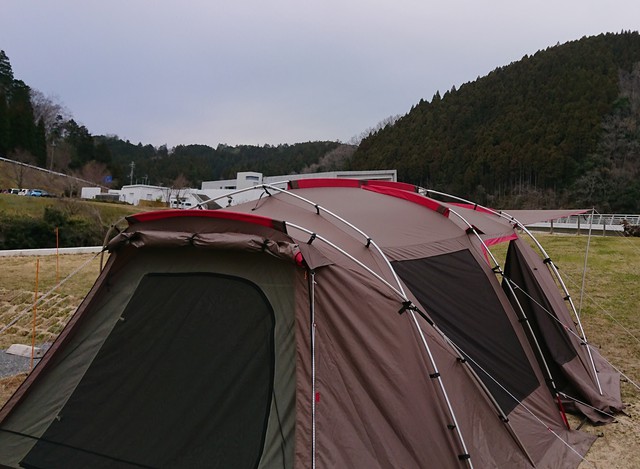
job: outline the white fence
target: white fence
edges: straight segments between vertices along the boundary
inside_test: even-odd
[[[624,219],[631,225],[640,225],[640,215],[636,214],[613,214],[585,213],[561,218],[547,222],[536,223],[528,226],[530,228],[548,231],[552,233],[555,231],[560,232],[568,232],[587,233],[590,228],[593,234],[600,234],[604,235],[611,234],[620,234],[624,231],[623,226]]]

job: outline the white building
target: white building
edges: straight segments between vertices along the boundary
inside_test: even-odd
[[[248,188],[260,184],[275,184],[293,180],[302,179],[317,178],[342,179],[346,178],[351,179],[368,180],[397,181],[397,170],[370,170],[366,171],[338,171],[314,173],[289,175],[273,176],[264,177],[262,173],[254,172],[239,172],[236,179],[212,181],[204,181],[202,184],[202,191],[213,189],[220,190],[235,190]]]
[[[199,189],[189,188],[179,189],[141,184],[125,185],[119,190],[109,190],[109,194],[119,194],[119,200],[133,205],[139,205],[141,201],[161,202],[173,208],[182,208],[187,209],[196,207],[215,208],[224,207],[255,200],[264,192],[260,189],[250,190],[235,194],[227,195],[235,191],[246,189],[263,184],[281,185],[288,181],[299,179],[316,178],[343,178],[367,180],[397,181],[397,170],[372,170],[370,171],[339,171],[264,177],[262,173],[256,172],[238,172],[236,179],[211,181],[204,181]],[[82,188],[81,198],[95,198],[100,193],[98,188]]]
[[[211,181],[203,181],[201,191],[221,206],[230,206],[254,200],[260,197],[263,191],[259,189],[243,192],[227,196],[231,192],[250,188],[261,184],[282,185],[288,181],[300,179],[307,179],[311,178],[376,180],[397,182],[397,170],[371,170],[367,171],[338,171],[265,177],[261,172],[238,172],[236,179]]]
[[[101,194],[102,192],[102,188],[100,187],[82,187],[80,197],[83,199],[95,199],[97,195]]]
[[[139,205],[142,200],[147,201],[168,203],[171,193],[171,189],[167,187],[147,185],[143,184],[136,184],[132,185],[124,185],[120,190],[120,201],[135,205]]]

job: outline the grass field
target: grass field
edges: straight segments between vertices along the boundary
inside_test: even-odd
[[[600,348],[602,354],[634,382],[640,382],[640,238],[602,237],[591,237],[585,281],[585,295],[580,296],[588,237],[571,235],[540,235],[539,239],[554,262],[558,266],[576,305],[581,308],[581,316],[589,343]],[[592,467],[621,469],[640,467],[640,392],[628,380],[623,380],[622,387],[623,401],[627,404],[626,415],[620,415],[615,423],[600,427],[584,425],[583,430],[601,435],[579,468],[584,469]],[[0,258],[0,329],[10,322],[20,318],[0,336],[0,349],[14,343],[31,344],[36,267],[36,257]],[[59,259],[59,278],[64,279],[77,268],[84,265],[83,270],[69,279],[56,290],[36,309],[36,343],[52,341],[91,287],[99,272],[99,258],[94,255],[64,255]],[[48,256],[39,258],[39,291],[41,295],[49,291],[56,282],[56,256]],[[25,377],[20,376],[0,380],[0,403],[4,402]],[[502,248],[494,251],[499,258],[505,254]]]
[[[0,213],[8,215],[18,215],[36,218],[40,218],[44,213],[46,207],[55,207],[66,212],[70,212],[80,214],[88,214],[93,215],[98,219],[102,220],[104,224],[108,225],[127,215],[142,211],[148,211],[150,208],[139,208],[128,205],[67,198],[46,198],[40,197],[20,196],[12,194],[0,194]]]

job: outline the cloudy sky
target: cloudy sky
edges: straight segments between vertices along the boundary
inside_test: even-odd
[[[180,144],[272,144],[322,140],[346,141],[391,115],[404,114],[422,98],[429,101],[436,91],[444,92],[551,45],[602,33],[640,28],[640,2],[632,0],[563,0],[527,2],[507,0],[433,2],[429,0],[184,0],[180,1],[134,0],[0,0],[0,48],[9,56],[16,77],[65,105],[76,119],[94,134],[113,134],[136,143],[174,146]]]

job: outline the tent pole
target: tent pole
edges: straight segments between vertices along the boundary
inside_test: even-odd
[[[315,332],[316,328],[315,319],[315,270],[308,270],[309,293],[310,299],[310,323],[311,355],[311,365],[312,393],[311,397],[312,413],[312,436],[311,449],[312,469],[315,469],[316,465],[316,403],[317,399],[316,390],[316,374],[315,351]]]
[[[398,289],[392,285],[377,273],[360,261],[344,250],[327,239],[303,227],[285,221],[286,226],[299,230],[312,236],[312,239],[322,241],[364,269],[391,289],[400,298],[404,301],[407,301],[406,295],[400,283],[398,283]]]
[[[429,377],[437,380],[452,420],[453,429],[455,429],[463,451],[459,458],[466,461],[469,468],[473,469],[473,464],[470,458],[467,447],[461,432],[450,401],[433,356],[415,315],[414,308],[409,308],[409,312],[416,328],[417,329],[434,371]],[[310,283],[311,305],[311,331],[312,375],[312,467],[315,469],[315,442],[316,404],[318,396],[315,387],[315,325],[314,298],[314,288],[313,273],[310,278]],[[399,291],[375,272],[335,244],[319,235],[303,227],[286,222],[286,225],[311,235],[313,240],[318,240],[327,244],[357,264],[386,285],[400,297],[404,303],[411,303],[403,290],[402,285],[398,282]],[[384,259],[389,260],[381,253]],[[389,262],[389,267],[393,270],[390,264]]]
[[[399,291],[403,297],[406,296],[401,283],[396,273],[388,259],[374,240],[359,228],[333,212],[322,206],[312,201],[290,191],[270,184],[261,184],[248,188],[237,190],[210,200],[214,200],[253,190],[263,189],[270,195],[268,190],[280,193],[300,201],[313,207],[318,215],[323,212],[339,221],[359,234],[363,239],[367,248],[371,246],[378,252],[386,264],[393,277]],[[312,233],[307,230],[302,230],[310,234]],[[279,183],[288,183],[288,181],[282,181]],[[301,228],[291,224],[290,225],[300,229]],[[189,209],[198,208],[196,206]],[[339,249],[334,245],[333,247]]]
[[[373,246],[384,260],[394,279],[394,280],[402,294],[404,297],[404,292],[400,281],[386,256],[376,242],[362,230],[342,217],[322,206],[314,202],[299,195],[283,189],[265,184],[261,187],[273,190],[294,198],[314,207],[317,213],[323,212],[334,218],[353,230],[361,236],[365,242],[365,247]],[[253,186],[257,188],[261,186]]]
[[[506,414],[474,369],[469,364],[469,360],[465,357],[465,353],[435,324],[429,323],[434,329],[453,349],[457,353],[459,362],[464,365],[467,372],[481,389],[484,391],[487,397],[492,403],[497,411],[500,419],[505,425],[509,433],[517,444],[525,454],[533,466],[536,466],[532,458],[518,436],[513,429]],[[494,380],[496,380],[492,377],[490,378]]]
[[[453,428],[449,428],[455,430],[461,445],[462,445],[463,454],[458,456],[460,460],[465,460],[469,468],[473,469],[473,464],[460,429],[450,400],[434,358],[425,337],[424,333],[420,327],[414,309],[410,307],[409,313],[419,335],[424,348],[427,353],[430,362],[433,369],[433,373],[429,374],[429,378],[437,380],[440,390],[444,398],[448,412],[452,420]]]
[[[578,311],[577,312],[579,316],[582,311],[582,307],[583,299],[585,288],[588,259],[589,250],[592,232],[593,220],[595,209],[596,208],[592,208],[589,227],[588,236],[583,269],[581,289],[579,301]]]
[[[483,209],[501,218],[508,220],[520,229],[530,237],[540,251],[546,263],[554,276],[557,280],[576,319],[581,336],[580,338],[586,347],[591,366],[591,370],[593,373],[593,378],[601,396],[603,392],[593,357],[581,320],[571,296],[557,268],[543,247],[537,239],[526,226],[514,217],[505,212],[495,210],[453,195],[429,189],[419,188],[426,197],[430,193],[454,199],[466,204],[471,204]]]

